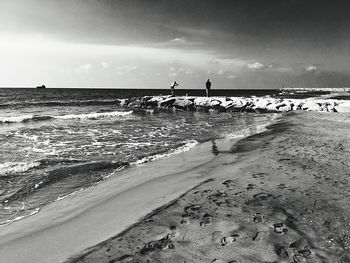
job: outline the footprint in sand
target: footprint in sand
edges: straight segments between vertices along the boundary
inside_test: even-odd
[[[120,257],[112,260],[108,262],[111,263],[124,263],[131,262],[133,260],[133,256],[131,255],[124,255]]]
[[[286,227],[285,228],[283,223],[276,223],[272,226],[274,227],[274,232],[280,234],[287,232],[288,232],[288,230]]]
[[[228,236],[222,238],[221,241],[221,245],[224,246],[228,245],[236,241],[240,236],[239,234],[236,234]]]
[[[173,239],[174,238],[178,236],[179,235],[179,231],[177,227],[173,225],[174,226],[170,226],[170,230],[171,232],[172,233],[168,234],[169,238]]]
[[[252,174],[252,177],[256,179],[258,178],[261,179],[265,179],[265,176],[268,174],[264,173],[255,173],[257,174]]]
[[[254,223],[259,223],[264,221],[264,215],[260,213],[257,213],[253,215],[253,219]]]
[[[183,225],[189,225],[190,223],[190,219],[187,217],[182,217],[182,219],[180,223]]]
[[[249,191],[251,191],[257,188],[258,187],[254,184],[248,184],[247,188],[245,188]]]
[[[212,240],[214,243],[218,243],[221,242],[221,237],[223,234],[224,233],[220,231],[216,231],[212,233]]]
[[[260,242],[264,240],[268,235],[268,233],[267,232],[261,231],[262,232],[257,232],[252,236],[252,240],[256,242]]]
[[[228,189],[229,188],[236,186],[235,185],[234,181],[232,180],[227,180],[221,184],[225,185]]]
[[[208,214],[206,214],[203,216],[203,220],[200,222],[200,226],[206,226],[212,224],[212,218],[214,217]]]
[[[179,234],[178,228],[175,226],[170,226],[170,233],[168,234],[164,237],[158,240],[149,242],[144,245],[140,252],[141,255],[145,255],[150,253],[154,251],[168,249],[174,249],[175,245],[172,243],[173,239],[177,237]]]
[[[288,187],[284,184],[282,183],[277,186],[278,189],[282,189],[282,190],[287,188]]]
[[[308,243],[306,239],[301,239],[297,240],[291,243],[291,244],[288,246],[294,250],[301,250],[306,248],[307,246],[308,248]]]
[[[288,259],[290,254],[288,250],[285,246],[276,246],[275,249],[276,254],[281,258],[284,259]]]
[[[202,212],[202,207],[200,205],[196,205],[195,204],[188,206],[184,208],[185,215],[184,213],[183,217],[189,217],[193,219],[199,219]]]

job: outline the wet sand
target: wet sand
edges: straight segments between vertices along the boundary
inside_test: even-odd
[[[134,166],[117,173],[94,187],[89,188],[46,206],[37,214],[0,228],[0,262],[8,263],[27,262],[64,262],[69,258],[80,253],[88,248],[115,236],[141,219],[150,212],[173,201],[193,187],[212,177],[211,171],[220,165],[220,158],[212,153],[212,142],[200,144],[188,151],[163,159],[141,165]],[[228,151],[238,138],[233,138],[217,142],[217,146]],[[241,136],[258,132],[258,128],[246,130]],[[266,122],[273,116],[267,117]]]
[[[243,139],[230,148],[218,144],[214,152],[219,154],[211,161],[202,165],[201,177],[196,186],[167,205],[159,208],[139,222],[116,236],[86,250],[83,254],[75,256],[70,262],[238,262],[350,262],[350,166],[350,115],[309,112],[288,113],[282,121],[269,127],[268,131]],[[186,176],[192,175],[191,170]]]

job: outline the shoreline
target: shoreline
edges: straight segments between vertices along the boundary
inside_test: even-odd
[[[119,235],[103,242],[70,259],[69,263],[99,262],[260,262],[350,262],[350,218],[349,209],[350,193],[347,187],[349,180],[346,172],[349,167],[347,161],[350,156],[349,147],[349,136],[345,132],[350,128],[349,115],[340,114],[335,116],[321,113],[292,113],[279,123],[270,125],[267,131],[242,139],[229,152],[219,150],[221,158],[211,172],[213,179],[195,187],[167,206],[162,207]]]
[[[211,142],[207,142],[199,145],[186,152],[175,155],[168,158],[127,169],[116,176],[109,177],[106,181],[42,208],[40,212],[30,217],[15,222],[0,229],[0,252],[2,256],[0,262],[54,262],[61,262],[85,249],[101,242],[117,234],[150,212],[175,199],[191,188],[206,180],[208,176],[208,167],[217,158],[211,153],[212,149]],[[230,139],[216,142],[219,147],[228,147],[239,139]],[[120,218],[120,223],[115,227],[116,218]],[[117,211],[124,211],[123,215],[118,214]],[[41,251],[36,254],[29,251]],[[135,203],[137,207],[132,207]],[[96,229],[91,229],[92,225]]]

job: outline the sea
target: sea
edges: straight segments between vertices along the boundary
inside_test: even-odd
[[[159,111],[155,112],[137,111],[119,106],[119,99],[149,95],[169,95],[170,90],[148,89],[59,89],[1,88],[0,93],[0,227],[34,214],[44,206],[73,194],[78,191],[95,185],[111,176],[118,176],[121,170],[171,156],[189,150],[198,144],[213,140],[248,135],[256,132],[258,126],[268,122],[272,116],[268,114],[244,113],[213,113],[182,111]],[[213,96],[284,96],[277,90],[213,90]],[[177,91],[179,95],[204,96],[203,90],[182,90]],[[302,94],[303,97],[316,94]]]

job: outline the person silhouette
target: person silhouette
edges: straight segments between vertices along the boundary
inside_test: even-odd
[[[209,97],[210,97],[210,95],[211,83],[209,79],[208,79],[206,83],[206,96]]]
[[[171,96],[174,97],[175,95],[175,87],[179,86],[177,85],[179,84],[175,81],[174,81],[171,86]]]

